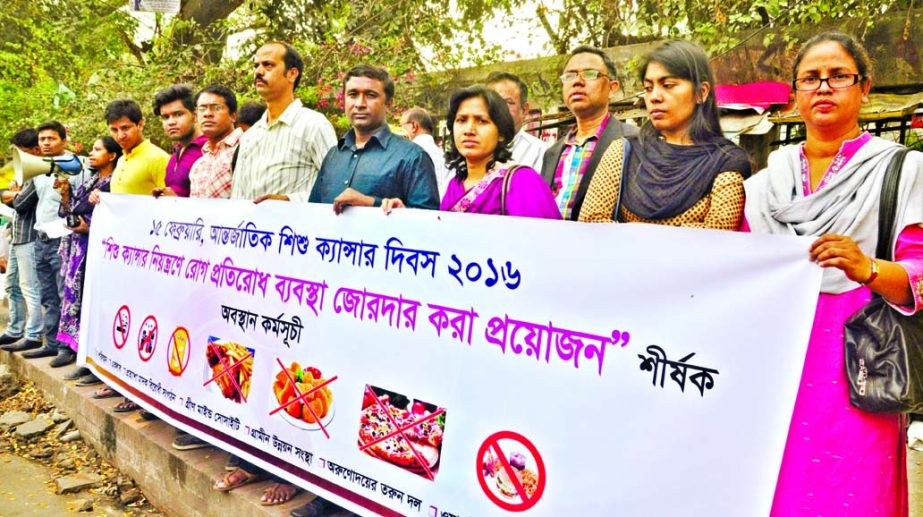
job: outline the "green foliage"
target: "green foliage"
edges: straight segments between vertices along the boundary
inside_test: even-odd
[[[866,30],[874,25],[876,18],[890,11],[912,9],[914,0],[887,0],[874,2],[866,0],[707,0],[703,1],[681,0],[637,0],[630,2],[614,2],[610,0],[563,0],[559,9],[539,7],[536,14],[558,53],[565,53],[576,44],[587,43],[600,47],[609,47],[668,38],[688,38],[702,43],[711,53],[719,53],[732,47],[740,41],[740,35],[769,26],[814,25],[845,18],[862,20]]]
[[[309,105],[325,113],[340,131],[348,127],[342,113],[341,74],[358,62],[387,66],[398,87],[393,111],[402,111],[415,99],[426,98],[426,93],[445,87],[423,71],[454,68],[463,63],[490,63],[502,60],[503,50],[484,41],[485,20],[526,5],[535,6],[535,16],[560,54],[581,43],[607,47],[672,37],[693,38],[714,54],[732,48],[742,38],[761,28],[845,19],[860,20],[866,29],[884,13],[910,7],[913,0],[722,0],[635,0],[628,2],[605,0],[562,0],[553,3],[528,0],[218,0],[184,2],[181,16],[158,16],[150,38],[138,42],[139,24],[126,10],[126,0],[5,0],[0,17],[0,136],[5,142],[16,130],[54,117],[68,125],[72,139],[86,144],[107,131],[102,116],[106,102],[119,97],[135,98],[148,116],[147,133],[162,146],[168,144],[150,110],[153,93],[173,82],[188,82],[197,87],[220,82],[238,93],[239,102],[258,99],[252,86],[251,57],[260,44],[271,39],[290,41],[304,54],[305,68],[298,95]],[[761,36],[754,41],[793,47],[798,41],[785,32],[780,43]],[[225,55],[229,38],[233,38],[233,55]],[[557,89],[553,79],[548,88]]]
[[[220,2],[231,16],[215,15],[216,2],[184,2],[183,11],[178,17],[157,16],[151,39],[137,42],[138,22],[125,11],[126,0],[8,0],[0,17],[0,105],[0,138],[7,140],[17,129],[52,118],[65,122],[73,139],[87,144],[107,131],[102,117],[106,102],[124,96],[138,101],[147,116],[146,133],[161,146],[169,145],[150,109],[153,93],[174,82],[187,82],[199,87],[220,82],[238,93],[239,102],[258,99],[252,86],[251,57],[260,44],[272,39],[292,42],[303,54],[305,67],[298,96],[327,115],[340,131],[349,127],[342,114],[341,73],[357,63],[385,64],[397,82],[399,94],[393,106],[395,112],[405,109],[417,74],[429,68],[451,68],[466,60],[483,63],[497,59],[500,49],[487,45],[482,38],[483,21],[493,13],[509,10],[514,0],[389,0],[371,3],[352,0],[253,0]],[[470,48],[462,52],[449,43],[461,35],[470,40]],[[224,56],[227,40],[235,35],[235,56]],[[56,94],[62,87],[75,93],[74,97]]]

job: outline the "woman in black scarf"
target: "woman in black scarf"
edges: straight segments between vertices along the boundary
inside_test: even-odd
[[[643,60],[639,75],[645,89],[644,98],[649,117],[638,136],[609,147],[589,188],[581,215],[581,220],[596,221],[642,222],[668,225],[731,230],[739,229],[743,217],[744,198],[743,179],[750,174],[750,162],[744,150],[722,136],[714,90],[714,79],[706,54],[699,46],[687,41],[669,41],[660,45]]]

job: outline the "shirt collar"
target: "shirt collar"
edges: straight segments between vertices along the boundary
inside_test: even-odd
[[[412,141],[416,143],[422,147],[426,145],[432,146],[436,146],[435,141],[433,135],[423,133],[416,136]]]
[[[567,143],[571,145],[583,145],[591,139],[599,139],[605,130],[611,119],[611,113],[607,112],[606,116],[594,135],[588,137],[582,142],[578,144],[576,143],[577,125],[573,126],[568,133]]]
[[[387,149],[393,135],[387,123],[385,123],[379,130],[375,132],[366,144],[365,149],[373,142],[377,142],[382,149]],[[350,129],[339,142],[338,147],[341,151],[347,149],[356,149],[355,140],[355,129]]]
[[[203,134],[196,138],[191,141],[186,147],[186,149],[190,148],[197,147],[201,149],[207,141],[207,137]],[[180,144],[176,144],[173,149],[174,153],[184,148]]]
[[[275,121],[273,125],[283,123],[286,125],[292,125],[295,117],[303,105],[300,99],[295,99],[288,105],[279,118]],[[267,109],[259,121],[255,124],[263,128],[268,129],[270,126],[268,122],[269,110]]]
[[[218,142],[217,147],[233,147],[237,144],[244,131],[240,128],[234,128],[231,132]],[[202,147],[203,152],[214,153],[218,150],[213,148],[210,143],[206,138],[206,140]]]
[[[125,151],[124,154],[127,157],[131,157],[139,153],[143,152],[150,143],[149,139],[143,139],[139,144],[129,151]]]

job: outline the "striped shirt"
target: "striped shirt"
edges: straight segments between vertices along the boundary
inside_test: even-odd
[[[232,171],[231,164],[233,156],[243,132],[240,128],[236,128],[226,136],[213,148],[211,142],[206,141],[202,148],[202,155],[193,165],[189,175],[190,185],[190,197],[197,198],[222,198],[226,199],[230,197],[232,185]]]
[[[241,137],[238,156],[232,184],[231,199],[243,199],[252,200],[266,194],[279,194],[288,195],[292,201],[306,201],[315,181],[322,162],[328,150],[337,144],[337,139],[332,124],[321,114],[305,107],[296,98],[271,126],[268,122],[269,111]]]
[[[568,133],[566,142],[559,161],[554,178],[553,189],[558,206],[565,220],[570,219],[577,192],[584,176],[590,159],[600,138],[610,121],[611,115],[607,115],[595,134],[578,143],[575,128]]]

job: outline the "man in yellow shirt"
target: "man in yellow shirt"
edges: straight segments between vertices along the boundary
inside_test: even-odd
[[[112,136],[122,148],[124,153],[113,173],[110,188],[112,193],[148,195],[156,188],[165,188],[165,174],[170,155],[143,137],[144,121],[140,107],[135,101],[128,99],[119,99],[108,103],[105,116]]]

